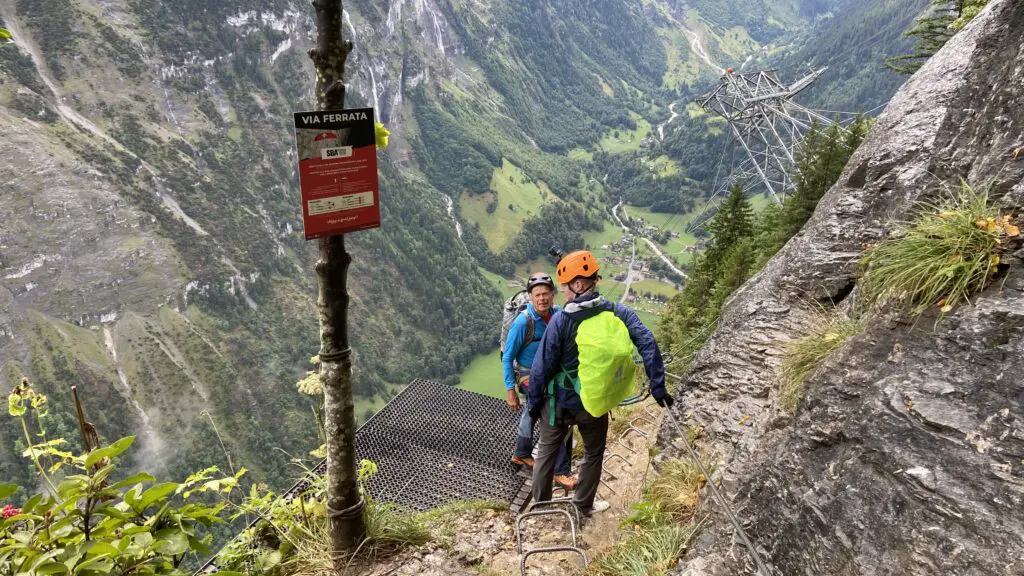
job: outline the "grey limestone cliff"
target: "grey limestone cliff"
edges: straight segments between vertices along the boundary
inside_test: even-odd
[[[1024,1],[993,0],[982,14],[951,41],[899,90],[804,229],[758,274],[727,301],[717,330],[683,377],[678,411],[705,426],[704,447],[717,455],[718,477],[770,571],[784,575],[911,574],[1024,574],[1024,328],[1024,258],[1009,259],[1004,278],[936,324],[932,316],[913,323],[894,315],[874,319],[866,330],[822,363],[805,382],[802,402],[794,417],[780,409],[775,374],[786,344],[805,334],[815,303],[842,303],[857,297],[857,265],[865,246],[886,237],[894,221],[910,219],[919,201],[937,198],[946,182],[992,183],[991,193],[1005,213],[1019,214],[1024,204],[1024,160],[1013,152],[1024,144]],[[681,574],[754,574],[754,563],[711,495],[703,500],[710,521],[675,571]],[[667,423],[660,433],[664,445],[675,435]]]

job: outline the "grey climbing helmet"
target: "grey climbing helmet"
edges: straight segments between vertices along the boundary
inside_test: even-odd
[[[526,288],[528,292],[532,291],[532,288],[539,285],[547,285],[553,290],[555,290],[555,285],[553,279],[549,274],[542,272],[536,272],[531,274],[527,282]]]

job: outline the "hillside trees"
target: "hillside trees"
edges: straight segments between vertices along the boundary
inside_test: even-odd
[[[895,90],[905,81],[905,77],[884,67],[885,58],[909,52],[913,42],[902,35],[932,0],[872,0],[859,2],[842,2],[841,16],[822,19],[801,33],[787,52],[771,62],[781,70],[792,70],[794,75],[803,70],[829,67],[826,75],[801,95],[801,103],[817,108],[836,110],[868,110],[884,104]]]
[[[763,212],[757,227],[757,269],[762,266],[794,235],[799,231],[810,217],[821,198],[839,177],[849,158],[866,135],[871,121],[861,117],[844,130],[835,123],[824,129],[815,123],[807,133],[803,143],[796,151],[796,171],[795,180],[796,188],[793,194],[785,199],[783,206],[771,205]]]
[[[797,153],[796,191],[779,206],[770,204],[757,218],[753,217],[749,202],[740,188],[734,188],[705,227],[710,235],[709,248],[694,260],[690,277],[683,290],[671,299],[659,326],[661,343],[676,356],[688,359],[700,348],[716,324],[721,309],[728,296],[764,266],[767,262],[808,220],[822,197],[839,177],[849,158],[866,135],[871,123],[865,119],[859,119],[844,130],[835,124],[826,129],[813,125]]]
[[[912,53],[886,59],[886,67],[899,73],[906,74],[913,74],[954,35],[960,30],[984,8],[989,0],[932,0],[932,5],[928,14],[916,20],[915,25],[909,31],[905,32],[905,36],[915,38],[917,42]]]
[[[520,129],[533,138],[542,150],[558,153],[596,141],[606,129],[629,125],[628,109],[643,108],[637,92],[616,86],[611,97],[602,90],[599,80],[603,78],[610,82],[617,78],[644,91],[654,90],[661,82],[666,63],[662,43],[648,41],[657,35],[641,11],[624,3],[606,0],[558,0],[554,2],[535,0],[511,0],[494,6],[492,16],[500,25],[481,20],[472,11],[458,10],[448,3],[443,5],[447,19],[464,42],[467,55],[479,64],[488,81],[503,97]]]
[[[754,248],[751,241],[754,234],[752,208],[741,187],[733,188],[716,214],[707,225],[712,237],[708,249],[696,258],[684,290],[672,298],[661,323],[662,336],[660,340],[665,348],[675,355],[686,356],[697,349],[704,340],[698,336],[707,333],[717,318],[718,312],[726,297],[747,278]]]
[[[602,221],[577,203],[556,201],[543,207],[540,213],[524,222],[523,231],[500,253],[500,260],[513,265],[531,260],[544,255],[554,243],[567,249],[582,248],[585,243],[582,235],[583,231],[600,229]]]

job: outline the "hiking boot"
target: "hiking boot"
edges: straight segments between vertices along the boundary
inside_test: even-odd
[[[534,464],[534,459],[528,456],[524,457],[513,455],[511,460],[512,464],[521,466],[525,466],[529,468],[533,468]]]
[[[610,502],[600,499],[595,499],[590,509],[586,510],[577,505],[577,509],[583,517],[584,519],[589,518],[593,515],[608,510],[611,506]]]
[[[591,509],[591,514],[599,513],[607,510],[612,506],[608,501],[600,499],[595,499],[594,503]]]
[[[566,490],[573,490],[577,486],[578,480],[577,476],[573,475],[562,475],[556,474],[554,477],[554,483]]]

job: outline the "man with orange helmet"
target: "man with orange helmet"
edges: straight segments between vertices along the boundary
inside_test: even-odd
[[[580,380],[579,375],[590,367],[582,364],[601,360],[600,339],[580,339],[580,327],[585,322],[601,326],[604,333],[621,335],[626,341],[628,359],[633,347],[639,351],[650,383],[650,391],[659,405],[665,408],[671,407],[674,401],[665,389],[663,360],[653,335],[632,310],[621,304],[604,299],[597,291],[600,264],[588,250],[580,250],[562,257],[556,267],[557,277],[567,301],[560,314],[554,316],[545,331],[531,367],[527,403],[530,415],[539,419],[540,435],[533,479],[533,500],[537,502],[551,499],[555,456],[574,424],[579,428],[584,444],[585,454],[572,502],[586,515],[608,509],[609,503],[595,500],[601,473],[609,420],[606,408],[593,415],[585,405],[588,400],[581,398],[581,385],[593,385]],[[580,346],[586,346],[588,357],[582,357]],[[613,316],[599,316],[606,313]]]

